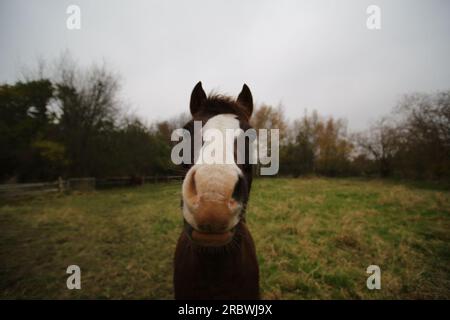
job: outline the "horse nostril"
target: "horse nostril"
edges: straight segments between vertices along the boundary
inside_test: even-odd
[[[191,191],[194,195],[197,194],[197,190],[196,186],[195,177],[196,172],[194,171],[193,171],[191,176],[190,183],[190,189]]]
[[[234,199],[232,199],[228,201],[228,208],[232,211],[234,212],[239,206],[239,202]]]
[[[196,177],[196,171],[192,169],[191,168],[192,171],[188,173],[183,182],[182,193],[183,193],[183,197],[186,201],[188,205],[195,205],[198,200],[197,193],[197,188],[195,179]]]

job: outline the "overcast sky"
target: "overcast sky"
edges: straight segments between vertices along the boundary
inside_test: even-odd
[[[321,114],[347,118],[350,129],[361,129],[380,116],[389,112],[403,94],[415,91],[432,91],[450,88],[450,0],[402,1],[327,1],[323,0],[303,1],[268,1],[254,0],[126,1],[94,0],[80,1],[42,0],[37,1],[0,0],[0,82],[12,82],[18,79],[23,65],[33,65],[38,57],[54,59],[67,49],[82,66],[105,60],[121,75],[123,87],[121,94],[137,113],[148,121],[175,116],[188,109],[189,95],[196,82],[201,80],[206,91],[215,90],[234,95],[238,94],[244,82],[251,88],[256,103],[282,104],[289,119],[302,115],[305,109],[316,110]],[[72,3],[81,8],[81,30],[66,29],[66,9]],[[381,30],[367,30],[367,8],[372,3],[381,8]]]

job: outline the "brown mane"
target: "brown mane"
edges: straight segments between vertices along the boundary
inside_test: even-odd
[[[202,104],[202,111],[198,114],[201,119],[202,117],[208,115],[210,116],[219,114],[230,113],[235,114],[242,120],[248,121],[250,116],[247,112],[245,107],[243,106],[231,97],[225,95],[212,93],[207,98]]]

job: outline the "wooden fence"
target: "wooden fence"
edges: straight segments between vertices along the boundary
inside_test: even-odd
[[[66,180],[60,179],[53,182],[27,183],[4,184],[0,184],[0,198],[9,198],[24,197],[47,194],[48,193],[62,193],[68,191],[89,191],[97,189],[104,189],[116,187],[136,186],[145,184],[146,183],[155,183],[177,181],[181,181],[184,176],[148,176],[144,177],[122,177],[102,178],[98,179],[94,178],[71,178]]]
[[[61,191],[60,181],[55,182],[33,183],[7,184],[0,185],[0,197],[15,198],[13,197],[28,196],[41,195],[47,193],[53,193]]]

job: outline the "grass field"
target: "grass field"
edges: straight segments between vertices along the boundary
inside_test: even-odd
[[[280,179],[257,179],[253,187],[247,215],[249,226],[255,240],[260,264],[262,294],[265,299],[383,299],[450,298],[450,191],[431,186],[376,180],[336,179]],[[70,195],[50,196],[12,203],[1,202],[0,207],[0,298],[121,298],[172,299],[172,260],[175,246],[182,224],[179,208],[180,196],[180,185],[175,183]],[[72,264],[79,265],[82,271],[82,290],[67,290],[66,285],[66,267]],[[366,268],[373,263],[381,268],[381,290],[368,290],[366,286]]]

